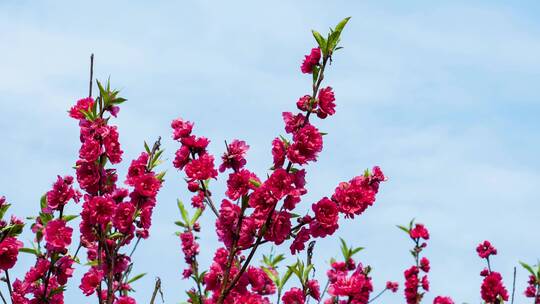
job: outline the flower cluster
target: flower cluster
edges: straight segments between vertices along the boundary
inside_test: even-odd
[[[534,304],[540,304],[540,282],[539,278],[540,274],[540,268],[539,266],[535,267],[538,268],[534,271],[532,267],[525,263],[521,262],[521,265],[530,273],[528,283],[526,288],[524,294],[527,298],[531,298],[534,299]]]
[[[420,303],[426,291],[429,291],[429,281],[427,275],[430,269],[430,265],[429,260],[425,257],[420,258],[420,254],[427,245],[426,240],[429,240],[429,233],[423,224],[415,224],[411,221],[408,228],[399,227],[409,234],[409,236],[413,241],[415,245],[411,252],[412,253],[416,263],[404,272],[405,282],[404,294],[407,304],[413,304]],[[421,273],[425,273],[424,274],[420,280]]]
[[[368,303],[373,287],[371,277],[369,277],[370,267],[363,267],[360,262],[357,266],[351,258],[346,262],[336,262],[332,263],[331,268],[327,273],[330,283],[328,291],[332,297],[325,301],[326,304],[335,303],[340,297],[347,300],[347,303],[362,304]]]
[[[477,246],[477,252],[479,257],[486,260],[487,268],[483,269],[480,273],[481,276],[484,277],[481,287],[481,297],[486,303],[491,304],[496,304],[503,303],[508,300],[509,296],[507,290],[504,285],[502,281],[502,275],[498,272],[492,271],[490,262],[489,257],[497,254],[497,250],[493,247],[489,241],[484,241]]]
[[[260,288],[252,284],[249,274],[256,271],[250,263],[255,252],[262,243],[282,244],[291,238],[290,250],[294,254],[305,249],[310,238],[323,238],[334,234],[337,229],[340,215],[350,218],[361,214],[374,203],[381,182],[386,179],[378,167],[339,185],[331,196],[325,197],[310,205],[313,215],[298,216],[294,212],[307,192],[304,166],[317,160],[323,146],[323,133],[309,120],[313,114],[322,119],[335,114],[335,96],[331,87],[321,87],[325,70],[339,39],[339,34],[349,19],[340,23],[328,38],[316,38],[319,45],[306,56],[301,68],[302,72],[312,74],[312,94],[301,97],[296,104],[300,113],[286,112],[282,114],[286,136],[278,136],[272,142],[273,165],[265,180],[246,168],[246,156],[249,146],[243,141],[236,139],[224,145],[226,149],[222,156],[219,172],[228,172],[226,196],[217,207],[208,188],[211,179],[217,179],[218,174],[214,164],[214,157],[206,150],[210,140],[192,135],[194,123],[179,118],[172,122],[173,138],[181,143],[172,165],[185,173],[188,190],[195,193],[191,200],[192,206],[196,208],[194,216],[189,215],[183,204],[179,202],[182,219],[176,224],[184,229],[179,233],[182,243],[182,249],[188,268],[184,273],[184,277],[191,277],[197,285],[195,292],[189,292],[191,300],[206,303],[227,303],[241,299],[250,301],[265,295],[258,292]],[[197,260],[198,246],[193,233],[198,231],[197,220],[207,204],[216,216],[216,231],[219,241],[224,245],[216,253],[214,261],[204,278],[200,277]],[[315,281],[310,283],[302,277],[302,289],[291,289],[283,294],[283,302],[288,303],[303,303],[306,296],[315,294]],[[361,266],[354,274],[342,280],[369,280]],[[335,283],[336,297],[345,290],[342,284]],[[367,296],[350,295],[359,299]],[[203,285],[205,293],[201,292]]]
[[[4,216],[10,207],[11,205],[7,203],[6,198],[2,195],[0,198],[0,269],[6,272],[10,269],[13,268],[17,261],[19,249],[23,247],[23,243],[17,238],[22,231],[24,225],[21,220],[13,216],[7,221],[3,219]]]
[[[80,228],[80,245],[86,249],[88,262],[91,266],[81,280],[80,288],[86,296],[96,293],[100,303],[128,303],[133,300],[127,296],[131,288],[128,282],[132,266],[131,256],[121,252],[122,248],[130,244],[135,237],[139,240],[148,238],[153,210],[156,204],[156,197],[163,181],[164,173],[156,174],[153,169],[160,163],[161,153],[159,139],[151,150],[145,143],[146,151],[130,163],[125,183],[127,188],[117,186],[118,177],[114,168],[106,168],[107,163],[116,164],[121,163],[123,151],[120,146],[117,127],[109,124],[112,117],[116,117],[119,111],[118,105],[124,102],[124,98],[118,96],[118,91],[110,89],[109,83],[105,88],[97,81],[100,93],[96,100],[89,98],[81,99],[69,112],[70,116],[79,121],[81,146],[76,164],[77,181],[84,192]],[[51,229],[51,233],[65,231],[62,225],[56,223]],[[62,245],[63,238],[52,237],[55,242],[50,246]],[[49,192],[47,196],[65,198],[55,192]],[[45,237],[47,241],[47,232],[49,228],[45,229]],[[69,180],[63,184],[70,185]],[[109,113],[109,117],[104,116]]]
[[[428,276],[428,274],[431,268],[429,259],[425,257],[421,257],[421,254],[427,246],[427,240],[429,240],[430,236],[428,229],[422,224],[416,223],[412,220],[407,227],[403,226],[397,226],[406,233],[414,243],[414,247],[410,251],[415,260],[415,265],[412,266],[404,271],[405,284],[404,294],[407,304],[416,304],[421,302],[426,292],[428,292],[430,287]],[[449,297],[438,296],[434,300],[434,304],[453,303]]]
[[[78,190],[73,188],[73,177],[69,176],[62,177],[58,176],[51,189],[41,198],[41,211],[38,217],[31,218],[35,220],[31,227],[35,237],[34,249],[24,248],[25,252],[34,254],[36,258],[35,264],[27,272],[22,280],[16,279],[13,284],[12,300],[14,304],[41,303],[49,303],[62,304],[64,300],[64,292],[68,279],[72,277],[74,270],[73,265],[76,259],[68,253],[68,248],[72,241],[73,228],[67,225],[69,221],[77,216],[71,215],[64,215],[64,207],[71,200],[78,202],[81,195]],[[44,239],[45,244],[41,245]]]

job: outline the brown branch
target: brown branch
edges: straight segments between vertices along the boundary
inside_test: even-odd
[[[90,72],[89,89],[89,97],[92,97],[92,93],[93,77],[93,70],[94,58],[94,54],[92,53],[90,57]]]
[[[158,277],[157,276],[154,289],[150,302],[150,304],[154,304],[156,296],[159,291],[163,304],[164,303],[163,294],[161,288],[161,279]]]

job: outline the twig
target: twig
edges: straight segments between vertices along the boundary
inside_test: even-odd
[[[270,223],[276,207],[275,204],[269,213],[269,214],[264,224],[260,229],[259,234],[256,240],[255,245],[250,252],[242,267],[238,273],[227,287],[223,291],[218,299],[218,304],[223,303],[226,297],[240,279],[243,274],[246,270],[258,247]]]
[[[130,259],[132,257],[134,253],[137,248],[138,244],[140,243],[141,237],[138,237],[136,242],[132,250],[129,255]]]
[[[7,302],[3,295],[1,291],[0,292],[0,297],[2,300],[4,304],[7,304]]]
[[[164,303],[163,294],[161,288],[161,279],[158,277],[157,276],[154,289],[150,302],[150,304],[154,304],[156,296],[159,291],[163,304]]]
[[[515,291],[516,285],[516,267],[514,267],[513,276],[513,282],[512,293],[511,304],[515,303],[514,302]]]
[[[384,289],[380,292],[373,298],[366,303],[370,303],[374,301],[378,298],[388,290],[386,287],[385,289]]]
[[[8,289],[10,297],[11,299],[13,296],[13,295],[10,279],[8,270],[6,268],[5,272],[6,276],[6,280],[8,287]]]
[[[89,89],[89,97],[92,97],[92,93],[93,75],[93,68],[94,58],[94,54],[92,53],[90,57],[90,72]]]
[[[320,298],[317,303],[318,304],[320,304],[324,296],[325,295],[329,285],[330,281],[328,279],[327,281],[324,288],[322,293],[321,294]]]

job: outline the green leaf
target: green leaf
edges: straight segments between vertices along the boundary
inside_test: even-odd
[[[341,238],[340,237],[341,247],[341,251],[343,255],[345,261],[349,261],[348,260],[350,256],[349,253],[349,249],[345,241]]]
[[[323,53],[324,54],[326,54],[327,46],[326,40],[324,38],[320,33],[314,30],[312,30],[313,35],[319,46],[319,47]]]
[[[127,283],[128,284],[132,283],[138,280],[146,275],[148,273],[142,273],[140,274],[139,274],[130,279]]]
[[[151,151],[146,141],[144,141],[144,146],[145,150],[149,155],[151,152]]]
[[[312,80],[314,84],[317,82],[319,75],[319,70],[320,70],[319,66],[315,66],[313,67],[312,76]]]
[[[162,171],[164,172],[161,172],[157,175],[156,176],[157,179],[161,181],[165,180],[164,179],[164,177],[166,173],[166,171]]]
[[[46,194],[42,195],[42,196],[40,200],[40,204],[41,210],[45,209],[47,206],[47,201]]]
[[[531,266],[523,262],[519,261],[520,265],[528,271],[534,276],[536,277],[536,276],[535,272]]]
[[[202,214],[203,211],[202,208],[197,208],[194,215],[193,216],[190,222],[190,226],[193,226],[195,224]]]
[[[335,32],[337,32],[341,33],[345,26],[347,24],[351,17],[347,17],[345,18],[341,21],[338,24],[335,28]]]
[[[187,225],[185,224],[181,221],[175,221],[174,223],[178,226],[182,227],[187,228]]]
[[[188,213],[184,206],[183,202],[179,199],[177,201],[178,207],[180,211],[182,218],[184,221],[184,223],[188,223],[190,222],[189,220]]]
[[[68,222],[80,216],[78,215],[63,215],[62,218],[64,221]]]
[[[279,279],[273,271],[266,267],[262,267],[263,270],[273,282],[277,284]]]
[[[2,219],[7,211],[11,205],[9,204],[5,204],[1,207],[0,208],[0,219]]]
[[[115,239],[120,238],[124,236],[123,234],[119,232],[116,232],[112,234],[108,237],[111,239]]]
[[[281,282],[281,286],[278,287],[282,288],[285,285],[292,275],[293,273],[293,271],[289,268],[286,272],[282,278],[280,284]]]
[[[30,248],[21,248],[20,247],[19,252],[22,252],[31,254],[38,255],[38,254],[37,250]]]
[[[397,225],[395,226],[409,235],[410,234],[410,230],[409,229],[405,227],[400,225]]]
[[[257,187],[257,188],[261,186],[261,183],[258,181],[254,179],[250,179],[249,181],[253,186]]]
[[[365,249],[364,247],[357,247],[359,248],[352,249],[351,254],[351,256]]]

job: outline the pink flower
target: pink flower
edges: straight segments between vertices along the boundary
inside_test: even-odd
[[[274,168],[281,168],[283,165],[285,161],[286,153],[286,148],[285,144],[282,139],[276,138],[272,141],[272,152]]]
[[[116,205],[112,199],[106,197],[96,196],[88,199],[83,205],[82,218],[92,224],[99,224],[104,226],[110,222],[112,217],[115,213]]]
[[[334,92],[333,92],[331,87],[327,87],[319,90],[318,98],[319,100],[319,108],[317,113],[318,117],[323,118],[327,117],[327,116],[335,114],[335,105],[334,100],[335,102]]]
[[[477,252],[480,258],[484,258],[486,259],[490,257],[492,255],[496,255],[497,253],[496,247],[495,249],[490,242],[486,240],[478,245],[476,249]]]
[[[289,290],[283,294],[282,300],[284,304],[304,304],[305,302],[305,296],[302,290],[294,287]]]
[[[66,221],[59,219],[48,221],[45,230],[44,237],[45,235],[46,245],[47,249],[56,252],[65,252],[67,247],[71,244],[71,239],[73,230],[70,226],[66,226]]]
[[[88,296],[94,293],[97,287],[100,283],[103,277],[103,272],[94,267],[93,267],[89,269],[89,270],[83,277],[81,280],[81,283],[79,287],[83,292],[86,296]]]
[[[67,283],[68,278],[71,278],[74,272],[74,268],[72,266],[74,262],[74,261],[71,257],[66,255],[66,256],[61,257],[56,263],[56,273],[55,273],[59,284],[62,285],[68,284]]]
[[[138,158],[132,161],[130,167],[129,167],[127,176],[125,184],[132,186],[136,185],[140,177],[146,173],[147,165],[149,157],[148,153],[144,152],[143,151]]]
[[[315,214],[315,218],[310,224],[310,228],[311,234],[315,237],[325,237],[334,233],[338,227],[338,222],[339,216],[337,204],[331,200],[325,197],[315,204],[312,205],[312,208]]]
[[[310,238],[310,234],[309,230],[303,227],[302,227],[296,236],[290,247],[291,253],[292,254],[294,255],[299,252],[305,249],[305,244]]]
[[[47,205],[49,209],[54,210],[58,210],[66,204],[69,200],[73,199],[78,202],[81,194],[76,190],[74,190],[72,186],[73,182],[73,177],[69,176],[62,177],[58,176],[56,181],[53,185],[53,189],[47,192],[46,196],[47,198]]]
[[[17,261],[18,253],[19,253],[19,249],[23,247],[23,243],[18,240],[14,237],[7,237],[0,242],[0,270],[6,270],[10,269],[14,266]]]
[[[386,284],[386,289],[387,289],[394,293],[398,291],[399,285],[397,282],[387,281]]]
[[[375,202],[376,196],[379,186],[379,180],[374,178],[374,174],[369,177],[363,176],[358,176],[347,182],[343,182],[338,185],[332,197],[333,201],[337,202],[338,206],[340,212],[344,213],[346,217],[354,218],[354,215],[359,215]]]
[[[422,277],[421,283],[422,287],[425,291],[429,291],[430,284],[428,279],[427,275],[426,275]]]
[[[223,154],[222,159],[222,163],[219,168],[219,172],[225,172],[226,168],[230,168],[237,172],[240,169],[245,166],[246,162],[245,156],[250,146],[243,141],[238,140],[234,139],[231,143],[227,145],[227,151]]]
[[[120,297],[113,303],[118,304],[136,304],[136,300],[128,296],[123,296],[121,297]]]
[[[90,111],[94,103],[94,102],[93,98],[89,97],[85,98],[84,98],[77,101],[76,105],[72,107],[69,111],[69,116],[75,119],[79,120],[84,118],[84,115],[80,112],[83,111]]]
[[[240,214],[240,207],[236,205],[225,199],[222,202],[221,207],[219,213],[219,217],[216,222],[216,230],[219,240],[223,242],[227,248],[231,248],[234,234],[236,232],[238,219]]]
[[[208,145],[210,141],[207,138],[203,137],[196,137],[192,135],[191,136],[185,137],[181,139],[181,144],[189,148],[193,153],[200,154],[204,154]]]
[[[181,146],[175,153],[175,158],[173,162],[173,166],[176,168],[181,170],[189,163],[190,159],[190,149],[186,146]]]
[[[92,194],[97,193],[97,186],[100,180],[100,170],[95,162],[89,162],[82,160],[78,160],[76,163],[76,170],[77,180],[79,184],[82,189]]]
[[[308,280],[306,284],[307,289],[310,296],[312,296],[316,301],[320,300],[320,296],[321,296],[320,292],[320,288],[319,284],[317,280]]]
[[[508,300],[508,293],[502,282],[502,276],[497,272],[490,272],[484,279],[481,286],[481,296],[483,300],[487,303],[499,303],[499,297],[506,301]]]
[[[364,304],[368,302],[370,293],[374,290],[372,285],[371,278],[364,273],[362,268],[360,264],[359,266],[351,276],[343,275],[339,275],[330,285],[328,290],[329,294],[333,296],[346,297],[350,297],[353,304],[354,303],[360,303]]]
[[[177,119],[172,121],[171,126],[174,130],[173,134],[173,138],[175,141],[188,136],[192,133],[193,123],[189,122],[190,121],[185,121],[180,118]]]
[[[227,181],[227,188],[226,195],[232,200],[236,200],[247,194],[249,190],[257,188],[253,185],[252,180],[260,184],[260,182],[256,175],[247,170],[243,169],[239,171],[231,173]]]
[[[114,227],[118,229],[118,231],[126,235],[133,233],[134,229],[133,223],[135,212],[135,206],[128,202],[124,202],[117,205],[113,219],[113,223]]]
[[[104,139],[105,151],[107,156],[112,164],[116,164],[121,162],[123,152],[120,147],[119,140],[119,135],[116,126],[109,126],[109,134]]]
[[[310,53],[310,54],[305,56],[304,60],[301,66],[301,69],[302,73],[307,74],[311,74],[313,71],[314,66],[318,64],[320,60],[321,56],[321,52],[319,48],[313,48]]]
[[[429,240],[429,232],[425,227],[423,224],[416,224],[414,228],[410,230],[410,237],[413,239],[420,239]]]
[[[450,297],[438,296],[434,299],[433,304],[454,304],[453,300]]]
[[[205,153],[201,155],[200,154],[199,158],[193,160],[185,166],[185,171],[186,175],[191,179],[202,180],[206,180],[211,178],[215,178],[217,176],[217,172],[214,167],[214,157],[209,154]]]
[[[140,176],[135,185],[135,191],[142,196],[151,197],[155,197],[157,194],[161,186],[161,183],[156,177],[153,173],[149,172],[144,174]]]
[[[317,155],[322,149],[323,145],[323,141],[322,136],[316,127],[310,124],[307,124],[299,130],[293,136],[293,143],[288,147],[287,151],[287,155],[290,161],[299,165],[305,164],[309,161],[316,161]]]
[[[270,226],[265,235],[265,239],[269,241],[273,242],[277,245],[283,243],[288,236],[291,230],[291,213],[284,211],[279,212],[275,212],[272,218]]]
[[[311,96],[309,95],[303,95],[297,102],[297,108],[302,111],[309,111],[312,109],[311,100]]]
[[[190,266],[193,261],[193,258],[198,254],[199,250],[199,246],[196,242],[194,236],[192,232],[186,232],[180,234],[180,238],[182,243],[182,250],[184,254],[186,263]]]
[[[285,123],[285,131],[288,133],[296,133],[304,124],[306,119],[304,115],[300,113],[295,115],[294,115],[290,112],[283,112],[282,115],[283,119]]]
[[[419,277],[418,279],[419,270],[416,266],[412,266],[412,267],[408,269],[404,272],[405,280],[405,287],[404,291],[407,304],[417,304],[420,296],[418,292],[418,286],[420,282]]]
[[[429,260],[425,257],[422,257],[420,261],[420,269],[425,272],[429,272],[430,268],[430,264]]]
[[[79,156],[80,158],[90,162],[96,161],[101,154],[102,154],[102,150],[101,145],[98,141],[91,138],[87,138],[83,143],[79,151]]]
[[[266,273],[262,269],[254,267],[249,267],[247,271],[247,277],[251,286],[253,291],[260,295],[267,295],[275,293],[276,287],[274,283]]]

